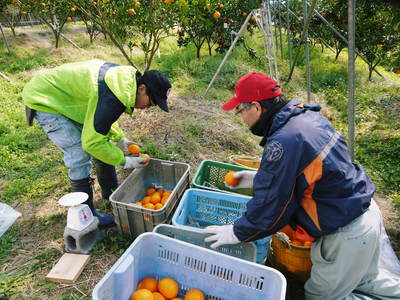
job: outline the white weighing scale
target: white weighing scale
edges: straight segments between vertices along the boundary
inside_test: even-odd
[[[81,231],[90,225],[94,221],[94,217],[91,210],[87,204],[81,204],[89,198],[88,194],[83,192],[73,192],[62,196],[59,200],[59,204],[63,206],[70,207],[68,211],[67,218],[67,227],[74,230]]]

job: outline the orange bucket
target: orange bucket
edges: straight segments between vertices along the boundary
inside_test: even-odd
[[[305,282],[310,276],[312,264],[310,256],[310,247],[302,246],[291,245],[291,249],[279,238],[277,234],[274,234],[271,241],[270,248],[268,252],[268,263],[273,267],[279,270],[284,274],[292,277],[298,280]],[[294,232],[289,226],[285,226],[280,232],[284,232],[293,241]]]
[[[257,169],[261,166],[260,165],[261,160],[257,157],[247,156],[242,156],[234,155],[230,157],[230,162],[234,164],[246,167]]]

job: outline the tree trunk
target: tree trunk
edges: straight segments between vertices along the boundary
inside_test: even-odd
[[[10,28],[14,37],[16,36],[15,27],[14,26],[10,26]]]
[[[199,46],[196,45],[197,52],[196,53],[196,57],[199,58],[200,58],[200,55],[201,45]]]
[[[336,49],[336,53],[335,60],[337,60],[343,48],[341,49]]]
[[[372,80],[373,66],[372,65],[368,65],[369,69],[369,75],[368,78],[370,82]]]
[[[59,47],[60,33],[61,32],[58,32],[54,31],[55,39],[55,48],[57,49]]]

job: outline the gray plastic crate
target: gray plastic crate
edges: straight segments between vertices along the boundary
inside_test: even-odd
[[[163,223],[167,223],[171,218],[178,201],[184,192],[189,186],[189,174],[190,166],[185,163],[155,159],[151,159],[149,165],[144,168],[135,169],[125,180],[112,194],[110,198],[116,223],[120,232],[124,235],[129,236],[132,240],[142,233],[152,231],[156,225]],[[161,185],[167,190],[173,190],[164,207],[159,210],[152,210],[135,205],[134,202],[141,201],[146,193],[147,188],[153,184]]]

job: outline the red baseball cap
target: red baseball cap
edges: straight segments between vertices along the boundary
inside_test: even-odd
[[[274,98],[280,95],[282,91],[280,87],[276,81],[262,73],[253,72],[245,75],[240,78],[237,83],[235,87],[235,95],[229,100],[223,104],[221,108],[226,111],[232,110],[237,107],[240,103],[247,102],[259,101]]]

